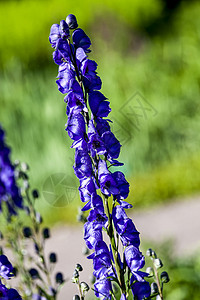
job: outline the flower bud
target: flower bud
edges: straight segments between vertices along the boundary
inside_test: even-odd
[[[155,259],[154,260],[154,265],[156,269],[158,269],[163,267],[163,265],[162,261],[158,258],[157,258]]]
[[[78,273],[77,269],[75,269],[73,274],[73,278],[78,278],[79,276],[79,271]]]
[[[82,291],[84,292],[88,292],[89,291],[89,287],[87,283],[85,282],[81,282],[80,285]]]
[[[36,212],[35,218],[37,223],[37,224],[41,224],[43,221],[42,217],[39,212]]]
[[[35,199],[39,198],[39,194],[38,189],[37,191],[36,189],[32,191],[32,195],[34,199]]]
[[[24,180],[23,182],[23,186],[25,190],[29,189],[29,184],[28,180]]]
[[[151,285],[151,294],[154,294],[158,293],[158,287],[156,283],[154,281]]]
[[[16,277],[18,273],[18,269],[15,267],[14,266],[12,272],[15,277]]]
[[[41,278],[40,277],[38,272],[35,268],[31,268],[29,271],[29,273],[31,277],[33,280]]]
[[[0,232],[0,240],[3,240],[3,235],[1,231]]]
[[[19,166],[20,162],[19,160],[15,160],[14,163],[14,164],[15,167]]]
[[[152,255],[153,250],[150,248],[146,251],[146,255],[151,257]]]
[[[68,24],[63,20],[61,20],[60,23],[60,29],[61,37],[63,38],[67,38],[65,39],[69,38],[70,34]]]
[[[25,238],[30,238],[32,236],[32,232],[30,227],[24,227],[23,230],[23,234]]]
[[[49,228],[44,228],[43,231],[43,238],[46,239],[50,238],[50,233]]]
[[[30,209],[27,205],[26,207],[25,205],[24,210],[29,217],[30,214]]]
[[[76,269],[78,271],[83,271],[83,269],[81,265],[80,264],[76,264],[75,270]]]
[[[154,275],[153,268],[151,267],[147,267],[146,272],[147,273],[150,275],[147,277],[153,277]]]
[[[64,282],[63,275],[61,272],[58,272],[55,277],[56,281],[56,283],[61,284]]]
[[[23,162],[21,164],[21,169],[24,173],[25,172],[29,170],[29,167],[27,163]]]
[[[74,29],[78,27],[78,25],[75,15],[71,14],[69,14],[66,19],[66,23],[67,23],[70,29]]]
[[[168,273],[165,271],[163,271],[160,276],[162,282],[164,283],[168,283],[170,281]]]
[[[73,298],[73,300],[80,300],[80,299],[79,295],[74,295]]]
[[[53,253],[50,253],[49,257],[49,261],[52,263],[56,263],[57,262],[57,258],[56,253],[52,252]]]

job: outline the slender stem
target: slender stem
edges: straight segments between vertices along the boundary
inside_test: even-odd
[[[108,199],[102,192],[102,196],[104,200],[105,207],[105,211],[108,218],[108,235],[110,239],[112,251],[117,275],[117,279],[119,283],[122,293],[126,293],[126,288],[124,279],[124,275],[120,267],[120,264],[118,254],[118,250],[117,248],[115,239],[114,234],[112,220],[109,209],[108,200]]]
[[[155,266],[153,264],[154,271],[156,278],[156,280],[158,288],[159,293],[161,300],[165,299],[163,297],[162,290],[160,284],[159,277],[158,276],[158,272]]]

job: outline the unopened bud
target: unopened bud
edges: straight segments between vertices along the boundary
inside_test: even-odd
[[[168,273],[165,271],[163,271],[160,276],[162,282],[164,283],[168,283],[170,281]]]
[[[34,268],[31,268],[29,271],[29,273],[32,279],[34,280],[40,278],[38,271]]]
[[[78,27],[77,19],[76,19],[75,15],[71,14],[69,14],[66,19],[66,23],[67,23],[70,29],[74,29]]]
[[[30,227],[24,227],[23,230],[23,234],[25,238],[30,238],[32,236],[32,232]]]
[[[154,265],[156,268],[157,269],[164,267],[163,266],[163,265],[162,261],[158,258],[157,257],[154,261]]]
[[[78,271],[83,271],[83,269],[81,265],[80,264],[76,264],[75,270],[76,269]]]
[[[146,273],[150,274],[147,276],[150,277],[154,276],[153,268],[151,267],[147,267],[146,272]]]
[[[46,239],[50,238],[50,232],[49,228],[44,228],[43,231],[43,235],[44,239]]]
[[[56,278],[56,283],[61,284],[64,282],[63,275],[61,272],[58,272],[56,275],[55,280]]]
[[[18,273],[18,269],[15,267],[14,266],[12,272],[15,277],[16,277]]]
[[[38,189],[37,191],[36,189],[32,191],[32,194],[34,198],[35,199],[39,198],[39,194]]]
[[[27,163],[23,162],[21,164],[21,169],[24,173],[25,172],[29,170],[29,167]]]
[[[57,262],[57,258],[56,253],[52,252],[53,253],[50,253],[49,257],[49,261],[52,263],[56,263]]]
[[[79,276],[79,271],[78,273],[77,269],[75,269],[73,275],[74,278],[78,278]]]
[[[80,299],[79,295],[74,295],[73,298],[73,300],[80,300]]]
[[[43,221],[42,217],[39,212],[36,212],[35,218],[37,223],[37,224],[41,224]]]
[[[26,191],[29,187],[29,183],[28,180],[24,180],[23,182],[23,186]]]
[[[158,293],[158,287],[156,283],[154,281],[151,285],[151,294],[154,294]]]
[[[150,248],[146,251],[146,255],[151,257],[152,255],[153,250]]]
[[[89,287],[87,283],[86,282],[82,282],[80,283],[81,289],[84,293],[85,292],[89,291]]]
[[[14,164],[15,167],[19,166],[20,162],[19,160],[15,160],[14,163]]]
[[[3,240],[3,235],[1,231],[0,232],[0,240]]]
[[[29,217],[30,214],[30,208],[28,206],[24,206],[24,210]]]

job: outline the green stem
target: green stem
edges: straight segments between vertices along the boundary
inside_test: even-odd
[[[161,300],[165,299],[163,297],[162,290],[160,284],[160,282],[158,276],[158,272],[155,266],[153,264],[154,269],[155,277],[156,275],[156,280],[158,288],[159,293]]]
[[[124,278],[123,270],[121,270],[118,255],[118,251],[115,240],[113,228],[112,219],[110,215],[109,207],[108,202],[108,198],[103,194],[102,193],[103,200],[104,198],[105,210],[106,214],[108,218],[108,235],[110,239],[113,255],[117,277],[118,282],[121,289],[122,293],[126,293],[126,288]]]

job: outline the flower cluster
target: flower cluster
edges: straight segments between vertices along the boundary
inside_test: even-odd
[[[17,213],[17,209],[19,208],[23,208],[22,197],[21,197],[19,189],[16,184],[14,173],[14,168],[10,160],[10,150],[6,145],[4,139],[4,132],[0,125],[0,212],[2,209],[2,203],[5,202],[7,206],[8,210],[9,216],[18,214]]]
[[[126,299],[130,290],[139,300],[150,295],[150,286],[143,278],[148,275],[140,270],[144,265],[144,258],[139,249],[139,234],[130,218],[126,214],[125,209],[130,208],[130,204],[124,201],[129,195],[129,185],[121,171],[110,172],[110,167],[124,165],[117,160],[119,156],[121,147],[120,143],[112,132],[107,118],[111,110],[109,101],[100,91],[102,83],[100,78],[97,74],[97,63],[87,57],[90,51],[91,41],[82,29],[78,28],[78,24],[74,15],[70,15],[59,23],[52,25],[49,38],[51,44],[54,49],[53,58],[59,69],[57,83],[59,92],[66,94],[64,99],[67,105],[66,110],[67,118],[66,130],[73,142],[71,147],[75,149],[75,158],[74,171],[80,182],[79,192],[81,200],[85,203],[83,211],[89,210],[87,221],[84,226],[84,237],[87,247],[94,251],[88,258],[93,259],[94,273],[96,280],[94,286],[95,294],[98,298],[111,299],[113,294],[112,285],[112,280],[118,283],[121,291],[121,299]],[[102,231],[103,227],[111,240],[109,246],[104,242]],[[118,245],[120,240],[124,251],[120,256]],[[128,283],[125,283],[125,275],[126,271],[128,275]]]
[[[22,300],[21,296],[20,296],[16,290],[12,288],[10,289],[7,288],[1,281],[2,278],[7,280],[13,277],[13,268],[7,257],[4,255],[0,255],[0,299],[7,300]]]

